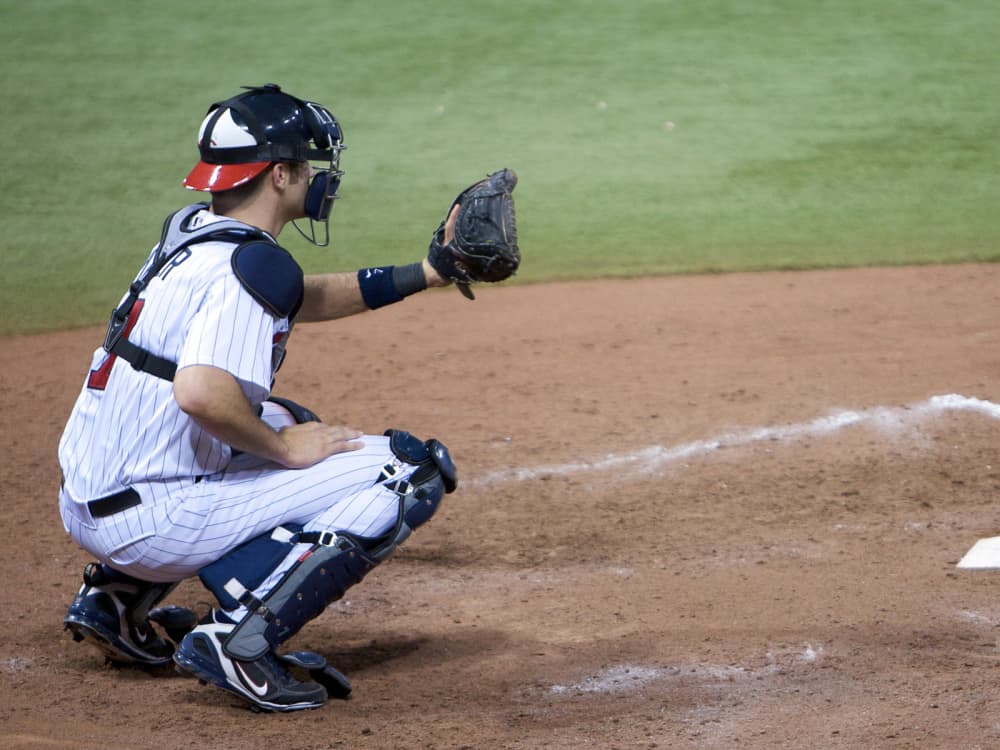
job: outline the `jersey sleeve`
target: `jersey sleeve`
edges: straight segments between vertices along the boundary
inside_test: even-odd
[[[227,371],[237,379],[251,402],[258,403],[269,393],[273,379],[272,346],[276,330],[276,320],[247,291],[235,276],[227,275],[215,281],[209,288],[200,307],[190,321],[178,363],[178,368],[194,365],[208,365]]]

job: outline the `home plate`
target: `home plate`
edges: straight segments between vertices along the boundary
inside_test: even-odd
[[[1000,536],[980,539],[972,547],[958,563],[957,567],[962,569],[985,570],[993,570],[1000,569]]]

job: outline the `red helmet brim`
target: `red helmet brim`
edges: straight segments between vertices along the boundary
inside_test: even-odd
[[[251,180],[263,171],[271,163],[266,161],[240,164],[211,164],[203,161],[199,161],[184,180],[184,187],[193,190],[213,192],[220,192],[234,188]]]

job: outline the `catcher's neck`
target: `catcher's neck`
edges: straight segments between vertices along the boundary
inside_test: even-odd
[[[255,190],[243,200],[230,202],[220,195],[218,200],[213,200],[213,212],[258,228],[276,237],[289,222],[305,216],[305,197],[309,182],[309,169],[291,168],[285,163],[276,163],[258,178],[260,182]]]
[[[255,227],[264,231],[276,238],[280,233],[288,221],[276,212],[260,206],[252,205],[229,210],[224,213],[215,210],[213,205],[213,212]]]

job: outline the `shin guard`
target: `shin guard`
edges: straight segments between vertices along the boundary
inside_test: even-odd
[[[231,611],[242,605],[249,613],[238,622],[224,645],[224,651],[231,658],[250,662],[292,637],[308,621],[316,617],[331,603],[340,599],[348,588],[361,581],[370,570],[387,557],[418,527],[434,514],[444,494],[453,491],[457,483],[455,470],[446,448],[436,440],[420,441],[404,431],[389,431],[390,445],[396,460],[386,465],[375,483],[396,494],[399,502],[397,522],[384,536],[372,539],[331,531],[303,531],[301,526],[286,524],[270,533],[250,540],[200,571],[200,579],[217,597],[223,609]],[[259,598],[254,592],[293,554],[299,555],[274,587]],[[403,463],[417,467],[406,479],[400,478]]]

